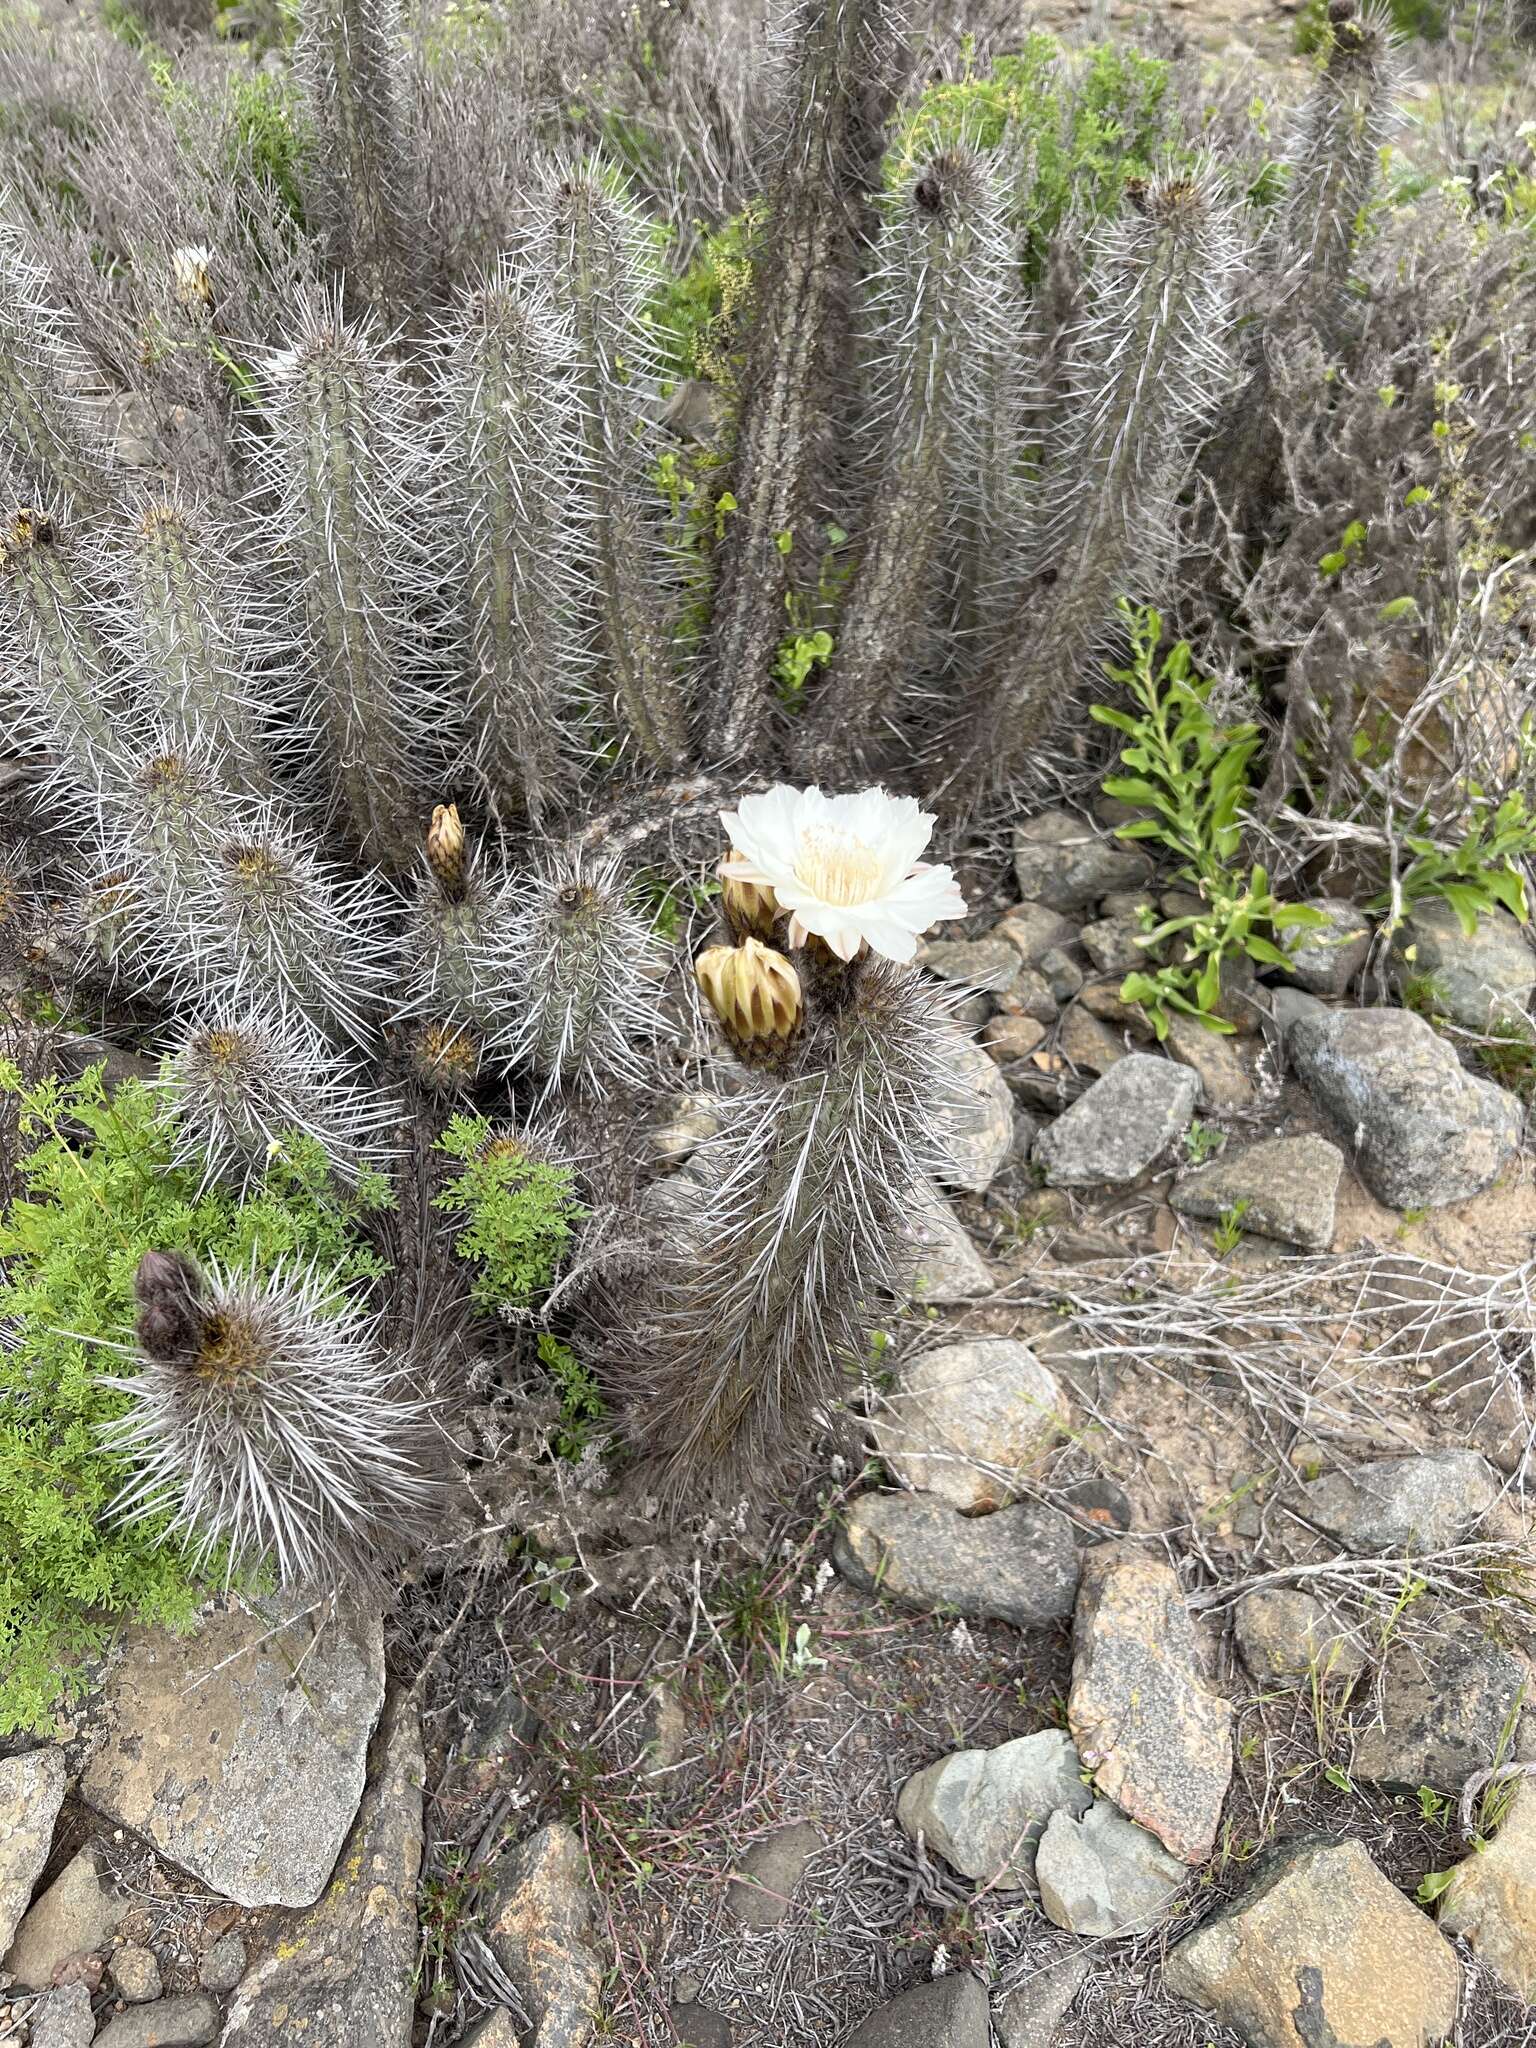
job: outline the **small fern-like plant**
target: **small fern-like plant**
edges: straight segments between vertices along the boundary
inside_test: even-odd
[[[474,1266],[473,1299],[494,1314],[531,1307],[549,1287],[570,1251],[576,1223],[582,1215],[571,1169],[555,1162],[533,1141],[493,1126],[486,1117],[460,1113],[451,1118],[436,1143],[436,1151],[458,1163],[458,1170],[434,1199],[434,1206],[450,1214],[460,1225],[454,1244],[459,1257]]]

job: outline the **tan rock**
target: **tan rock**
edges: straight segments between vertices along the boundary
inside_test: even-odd
[[[1166,1047],[1173,1058],[1196,1073],[1201,1083],[1201,1104],[1215,1111],[1238,1111],[1251,1105],[1257,1092],[1245,1056],[1231,1037],[1210,1030],[1191,1019],[1175,1016],[1170,1022]]]
[[[1304,1838],[1274,1850],[1245,1891],[1171,1952],[1164,1975],[1165,1988],[1207,2009],[1256,2048],[1430,2048],[1450,2036],[1457,2015],[1461,1973],[1453,1950],[1427,1919],[1386,1879],[1359,1842]]]
[[[592,1911],[586,1858],[576,1834],[558,1821],[541,1828],[507,1857],[507,1875],[498,1889],[488,1930],[492,1946],[523,2000],[533,2023],[535,2048],[584,2048],[595,2030],[602,1976],[598,1960],[588,1945]]]
[[[46,1746],[0,1762],[0,1957],[8,1950],[49,1854],[54,1824],[64,1797],[67,1773],[62,1750]]]
[[[1012,1339],[985,1338],[938,1348],[916,1358],[904,1370],[875,1424],[876,1445],[898,1479],[921,1492],[934,1493],[967,1513],[991,1512],[1017,1497],[1013,1478],[1035,1467],[1061,1430],[1066,1410],[1058,1383],[1027,1346]]]
[[[1174,1571],[1160,1560],[1108,1545],[1091,1552],[1085,1561],[1074,1626],[1074,1665],[1068,1709],[1068,1724],[1097,1791],[1153,1832],[1173,1855],[1191,1865],[1205,1861],[1213,1846],[1232,1769],[1231,1706],[1208,1689],[1199,1675],[1194,1628]]]
[[[1439,1905],[1439,1924],[1447,1933],[1466,1938],[1483,1960],[1529,2003],[1536,2003],[1536,1785],[1528,1778],[1521,1780],[1501,1826],[1492,1842],[1460,1863]]]

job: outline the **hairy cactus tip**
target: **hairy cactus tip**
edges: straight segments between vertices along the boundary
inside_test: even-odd
[[[965,916],[967,905],[949,867],[922,861],[936,820],[910,797],[892,795],[880,786],[829,797],[816,785],[803,789],[782,785],[742,798],[736,810],[720,814],[733,851],[719,873],[727,891],[727,916],[748,889],[768,891],[788,920],[788,944],[792,949],[819,939],[840,961],[851,962],[865,950],[902,963],[914,959],[919,938],[937,923]]]

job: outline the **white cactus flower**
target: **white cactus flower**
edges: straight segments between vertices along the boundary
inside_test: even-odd
[[[918,859],[930,841],[935,820],[910,797],[895,797],[879,787],[829,798],[817,785],[803,790],[780,784],[766,792],[742,798],[737,809],[720,815],[737,857],[730,866],[733,879],[771,887],[782,909],[790,913],[789,943],[795,947],[816,935],[840,958],[850,962],[864,947],[899,962],[914,958],[918,937],[940,921],[965,916],[967,906],[948,866],[932,866]]]

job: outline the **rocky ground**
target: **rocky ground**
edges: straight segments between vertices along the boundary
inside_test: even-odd
[[[906,1299],[893,1301],[795,1500],[771,1524],[743,1510],[678,1536],[589,1456],[549,1467],[541,1501],[431,1558],[392,1617],[219,1601],[191,1639],[131,1633],[53,1742],[10,1741],[0,1765],[0,2034],[44,2048],[351,2047],[849,2043],[851,2048],[1414,2047],[1536,2042],[1536,1728],[1531,1725],[1529,1518],[1534,1197],[1520,1100],[1488,1076],[1483,1043],[1526,1012],[1536,952],[1501,912],[1469,939],[1438,909],[1418,912],[1390,946],[1342,900],[1272,986],[1233,979],[1230,1038],[1177,1026],[1160,1047],[1115,994],[1155,877],[1139,852],[1085,817],[1056,811],[1018,828],[1008,886],[925,958],[961,1001],[949,1166],[919,1223]],[[658,1185],[683,1201],[721,1071],[690,1047]]]

